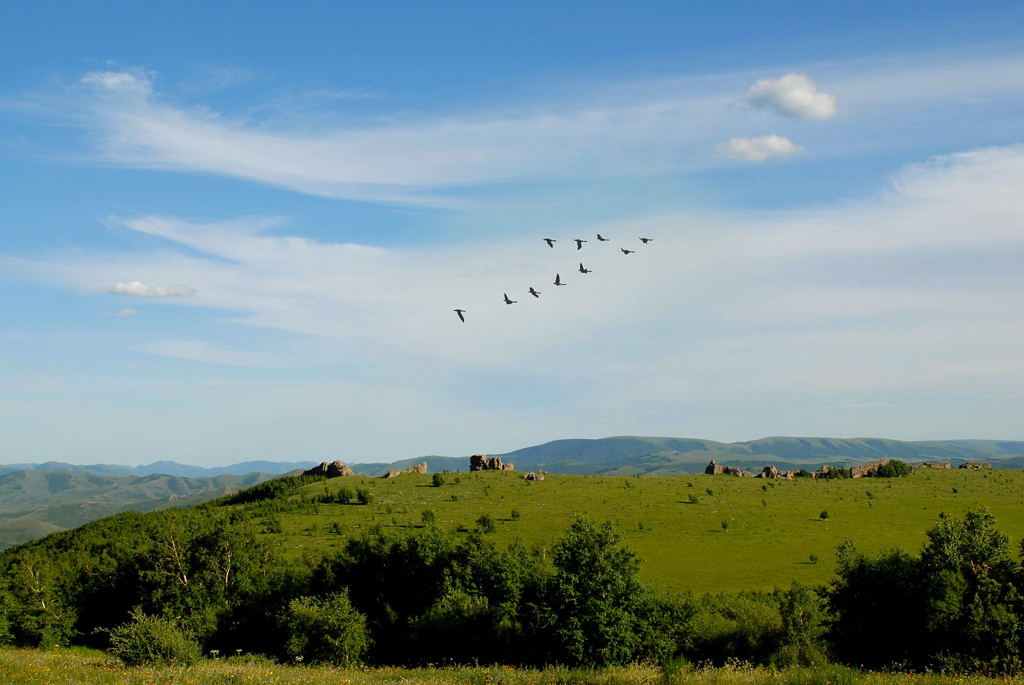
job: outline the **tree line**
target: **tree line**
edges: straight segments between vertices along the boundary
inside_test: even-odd
[[[285,505],[281,498],[307,480],[282,481],[195,509],[122,514],[0,553],[0,642],[31,646],[80,644],[109,650],[129,663],[194,660],[203,655],[259,653],[287,661],[411,665],[483,663],[601,666],[645,660],[659,663],[744,661],[779,666],[833,661],[872,668],[894,667],[1001,673],[1021,671],[1024,630],[1024,569],[989,511],[973,509],[962,518],[940,518],[918,555],[896,550],[869,557],[848,541],[838,548],[838,575],[826,586],[700,596],[659,594],[639,582],[640,561],[610,524],[579,517],[550,548],[513,543],[499,548],[482,532],[453,533],[430,524],[415,533],[399,534],[377,529],[347,540],[341,550],[318,559],[287,560],[274,545],[260,538],[252,514]]]

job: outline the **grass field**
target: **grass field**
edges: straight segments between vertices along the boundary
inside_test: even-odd
[[[434,511],[439,527],[473,529],[477,518],[486,513],[495,520],[494,542],[551,543],[578,513],[613,521],[623,533],[626,542],[643,560],[642,579],[660,590],[705,592],[788,587],[793,580],[808,584],[828,582],[835,570],[833,548],[844,539],[853,539],[864,552],[898,547],[917,552],[941,512],[958,515],[975,506],[986,505],[996,514],[1001,529],[1018,539],[1024,531],[1024,470],[998,470],[977,472],[935,470],[895,479],[817,480],[770,481],[726,476],[630,477],[549,475],[544,481],[530,482],[511,472],[445,474],[443,486],[433,488],[430,475],[406,474],[394,479],[340,478],[306,486],[292,497],[307,497],[346,488],[365,488],[375,496],[372,505],[322,504],[268,517],[266,538],[279,540],[289,555],[322,555],[340,547],[346,537],[377,527],[411,531],[423,526],[422,511]]]
[[[982,685],[988,683],[1024,684],[1022,677],[991,679],[980,676],[942,676],[926,674],[865,673],[840,667],[773,670],[746,667],[686,670],[667,674],[655,666],[641,665],[601,670],[553,668],[539,670],[496,667],[417,669],[383,668],[361,669],[323,668],[281,665],[262,660],[251,660],[244,656],[207,660],[190,667],[161,667],[127,668],[100,652],[82,649],[40,650],[0,648],[0,681],[30,685],[56,685],[85,683],[137,685],[220,685],[246,683],[301,683],[313,685],[375,685],[384,683],[438,685],[824,685]]]

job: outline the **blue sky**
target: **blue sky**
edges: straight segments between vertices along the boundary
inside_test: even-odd
[[[777,435],[1024,439],[1024,366],[1020,362],[1024,240],[1024,10],[1019,3],[499,3],[134,3],[8,2],[0,8],[0,203],[0,460],[141,463],[163,458],[211,466],[249,459],[383,461],[430,454],[496,453],[557,438],[635,434],[742,440]]]

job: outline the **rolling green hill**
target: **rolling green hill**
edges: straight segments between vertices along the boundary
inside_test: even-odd
[[[341,548],[345,539],[377,527],[401,533],[423,528],[422,513],[429,509],[443,528],[470,530],[484,513],[496,520],[495,541],[506,543],[519,539],[529,543],[552,543],[578,513],[614,522],[643,560],[643,578],[658,588],[675,591],[729,591],[786,587],[794,580],[809,584],[827,582],[835,572],[833,549],[845,539],[854,539],[863,550],[874,552],[894,547],[917,551],[941,513],[961,514],[973,506],[986,505],[998,516],[1002,528],[1019,540],[1024,534],[1024,472],[1016,470],[968,471],[924,470],[906,478],[772,481],[727,476],[637,477],[552,475],[536,483],[509,472],[448,474],[442,487],[431,487],[430,475],[404,475],[395,479],[343,477],[305,486],[290,497],[296,509],[257,520],[268,531],[261,535],[280,544],[292,555],[322,555]],[[342,488],[365,488],[374,496],[373,504],[301,504],[302,499],[335,493]],[[819,518],[822,511],[830,512],[827,521]]]
[[[835,480],[796,479],[791,481],[699,475],[669,477],[549,475],[542,481],[528,481],[515,472],[448,473],[436,488],[431,475],[407,474],[390,479],[353,476],[322,480],[290,490],[273,491],[260,484],[263,498],[241,504],[242,496],[209,502],[198,510],[213,515],[229,514],[235,525],[253,528],[258,537],[281,549],[287,557],[317,559],[341,549],[347,539],[375,530],[402,535],[424,530],[424,512],[431,512],[436,525],[454,531],[472,531],[483,514],[492,518],[496,529],[489,537],[502,546],[518,539],[528,544],[550,545],[577,515],[612,521],[643,560],[642,578],[661,590],[707,592],[786,587],[794,580],[807,584],[827,582],[835,572],[833,550],[842,540],[853,539],[865,551],[876,552],[890,547],[917,551],[942,513],[958,515],[981,504],[995,512],[1001,528],[1019,540],[1024,534],[1024,470],[967,471],[927,469],[904,478],[870,478]],[[60,505],[52,505],[31,518],[11,517],[8,523],[44,533],[72,522]],[[370,497],[370,504],[337,503],[341,492],[363,489]],[[89,513],[102,516],[105,504],[92,504]],[[44,481],[53,488],[75,480],[51,479]],[[187,501],[179,498],[157,506],[171,506]],[[148,499],[137,506],[155,508]]]
[[[129,510],[142,512],[171,507],[188,506],[219,497],[274,477],[268,474],[253,473],[242,476],[228,475],[209,478],[183,478],[164,475],[134,476],[115,476],[84,472],[40,470],[23,470],[0,475],[0,549],[54,532],[79,526],[86,522]]]

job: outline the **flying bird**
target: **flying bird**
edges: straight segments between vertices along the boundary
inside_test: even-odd
[[[582,244],[588,240],[580,239],[574,239],[577,245],[577,250],[579,250],[582,248]]]
[[[560,278],[560,274],[556,273],[556,278],[554,282],[554,285],[558,286],[562,286],[566,285],[565,283],[561,282]]]
[[[601,234],[596,234],[599,241],[609,241],[609,239],[602,237]]]
[[[653,238],[649,238],[641,237],[639,239],[645,244],[649,243],[649,242],[653,241]]]
[[[519,301],[512,300],[509,298],[507,294],[503,294],[504,296],[504,303],[508,305],[513,304],[518,302]]]
[[[579,266],[579,272],[584,274],[591,273],[592,270],[586,269],[582,263],[580,263]]]
[[[453,311],[457,314],[460,320],[464,323],[465,323],[464,312],[467,310],[461,309],[454,309]]]
[[[635,253],[635,250],[629,250],[625,248],[620,248],[623,254],[627,255]]]
[[[529,293],[534,296],[534,297],[539,299],[539,296],[541,293],[531,286],[529,289]]]
[[[558,240],[554,239],[548,238],[543,238],[543,240],[547,243],[549,247],[553,248],[554,244]]]

